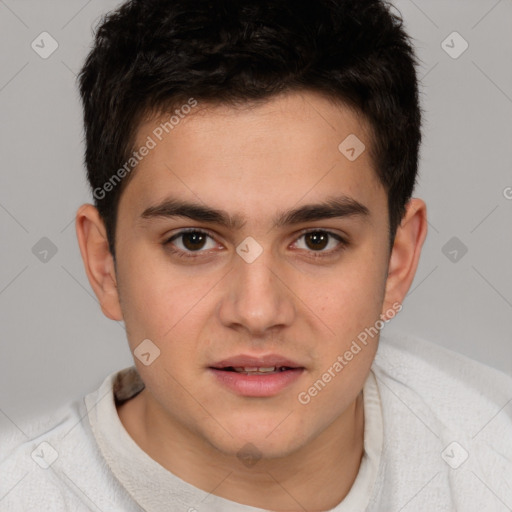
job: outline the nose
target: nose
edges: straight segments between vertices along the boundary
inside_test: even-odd
[[[218,311],[221,322],[227,327],[241,331],[245,331],[251,337],[266,337],[292,324],[295,316],[295,310],[291,288],[287,285],[285,271],[274,261],[270,250],[264,252],[254,261],[249,263],[236,255],[233,269],[228,275],[225,283],[220,306]]]

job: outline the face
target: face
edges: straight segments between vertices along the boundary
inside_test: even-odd
[[[368,337],[366,344],[357,341],[362,332],[376,324],[389,305],[385,300],[389,254],[387,196],[374,171],[368,150],[370,142],[364,126],[354,113],[310,92],[282,95],[254,108],[200,105],[160,140],[153,133],[162,120],[156,118],[139,127],[137,148],[151,137],[157,144],[141,161],[120,199],[116,232],[117,290],[132,352],[145,340],[146,364],[133,358],[146,385],[152,409],[173,426],[227,454],[235,454],[249,442],[268,457],[284,456],[300,449],[346,417],[361,391],[376,351],[378,336]],[[341,152],[339,145],[352,133],[367,147],[355,160],[351,151]]]

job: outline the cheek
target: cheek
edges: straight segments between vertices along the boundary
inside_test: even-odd
[[[157,341],[166,330],[170,329],[177,320],[173,319],[180,313],[176,309],[177,304],[172,302],[172,298],[177,296],[175,288],[179,283],[173,283],[172,278],[160,262],[155,261],[154,254],[152,257],[140,248],[133,246],[124,249],[123,256],[118,265],[118,275],[120,300],[128,336],[131,346],[142,339],[148,338]]]
[[[315,422],[314,418],[325,418],[326,414],[334,419],[342,411],[354,400],[364,384],[378,347],[379,331],[376,327],[380,315],[383,296],[385,271],[382,263],[369,266],[367,260],[359,263],[347,266],[336,278],[326,282],[324,294],[317,293],[314,297],[322,322],[329,327],[329,334],[317,343],[317,363],[309,381],[303,388],[297,400],[310,422]]]
[[[177,272],[164,257],[155,257],[154,248],[150,251],[134,248],[119,266],[118,272],[120,285],[119,292],[129,342],[132,349],[143,339],[149,338],[162,348],[186,332],[191,339],[200,326],[200,317],[207,302],[202,300],[214,286],[216,281],[212,276],[194,279],[193,276]]]
[[[338,337],[348,340],[350,336],[357,335],[361,330],[374,324],[378,320],[381,311],[385,288],[385,275],[386,267],[382,259],[358,257],[354,258],[344,266],[340,264],[339,271],[324,280],[320,290],[312,282],[308,283],[309,293],[312,298],[310,306],[313,312],[318,312],[318,314]]]

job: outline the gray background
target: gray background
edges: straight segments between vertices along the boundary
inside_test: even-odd
[[[0,0],[0,139],[2,171],[0,175],[0,214],[2,258],[0,269],[0,318],[2,327],[0,369],[0,425],[55,408],[96,388],[107,374],[132,363],[122,323],[112,322],[103,316],[87,280],[78,249],[74,227],[74,215],[80,203],[91,202],[82,163],[82,119],[75,78],[92,42],[92,29],[101,15],[119,2],[100,0]],[[410,1],[395,1],[416,44],[421,61],[422,103],[425,114],[419,185],[415,194],[428,202],[430,229],[417,274],[400,315],[385,329],[411,332],[512,374],[512,122],[512,0]],[[48,59],[41,58],[30,45],[46,30],[60,45]],[[461,50],[461,40],[449,35],[457,30],[470,46],[456,59],[441,47],[444,40],[452,53]],[[41,238],[49,238],[57,252],[41,253],[49,244]]]

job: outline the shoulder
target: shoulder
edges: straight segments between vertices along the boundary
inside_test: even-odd
[[[94,399],[112,399],[112,386],[114,373],[106,378],[101,387],[82,399],[70,402],[52,412],[15,423],[10,420],[3,422],[0,431],[0,511],[7,510],[36,511],[46,509],[51,504],[52,510],[59,511],[71,510],[84,511],[98,508],[112,510],[122,510],[115,507],[124,491],[113,477],[97,445],[89,421],[90,408],[94,406]]]
[[[53,469],[59,465],[59,459],[69,442],[83,442],[83,426],[81,419],[85,414],[84,404],[77,401],[66,405],[51,413],[15,423],[10,419],[0,432],[0,494],[3,498],[0,504],[0,510],[36,510],[43,502],[68,505],[71,496],[67,496],[66,487],[61,483]]]
[[[512,377],[496,369],[428,340],[409,334],[394,332],[390,334],[384,333],[381,337],[374,365],[383,379],[393,379],[414,390],[427,402],[443,407],[445,403],[452,405],[456,400],[469,414],[473,413],[481,415],[482,407],[493,409],[497,406],[502,407],[512,400]]]
[[[443,424],[475,434],[484,424],[483,419],[493,420],[490,430],[510,435],[512,431],[512,377],[496,369],[439,345],[416,336],[402,333],[386,334],[381,337],[373,368],[383,385],[403,392],[417,403],[422,405]]]
[[[422,491],[422,499],[429,504],[428,509],[485,510],[493,499],[488,490],[493,488],[498,511],[501,502],[512,502],[509,477],[512,473],[512,378],[502,372],[425,339],[401,333],[386,333],[381,336],[372,369],[376,378],[381,404],[384,432],[384,488],[394,488],[404,503],[411,488],[420,488],[428,483],[428,487]]]

